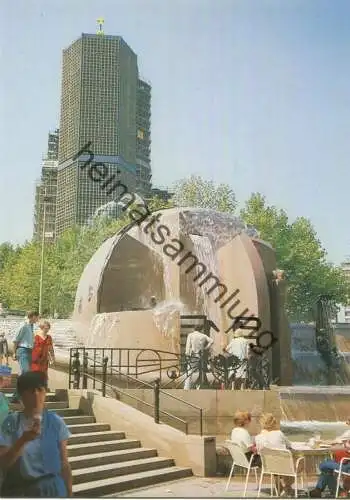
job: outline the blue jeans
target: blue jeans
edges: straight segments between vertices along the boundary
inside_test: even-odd
[[[32,358],[32,349],[30,349],[22,347],[18,347],[16,351],[16,355],[19,363],[20,369],[20,374],[22,374],[31,370]],[[14,401],[19,399],[19,395],[16,390],[13,397]]]
[[[31,370],[32,358],[32,349],[30,349],[22,347],[18,347],[16,353],[17,358],[20,366],[20,370],[21,374],[27,372]]]
[[[340,464],[332,460],[326,460],[321,463],[319,467],[321,472],[321,474],[315,487],[323,491],[328,485],[330,492],[335,494],[336,490],[337,477],[333,473],[337,468],[339,471]],[[350,472],[350,462],[343,463],[342,470],[345,472]]]

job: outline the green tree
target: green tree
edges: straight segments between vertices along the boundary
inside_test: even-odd
[[[225,212],[234,213],[237,204],[235,195],[232,189],[226,184],[215,185],[213,181],[208,181],[203,179],[199,176],[192,175],[191,177],[179,181],[175,184],[173,201],[176,206],[185,207],[191,207],[212,209],[221,212]]]
[[[278,266],[286,271],[286,275],[288,282],[287,307],[290,320],[295,321],[309,321],[313,319],[313,312],[317,298],[323,293],[332,296],[334,302],[341,303],[346,303],[350,292],[349,285],[344,274],[341,269],[327,262],[325,252],[310,221],[303,217],[297,218],[293,223],[289,222],[287,214],[283,211],[267,204],[265,197],[258,193],[254,193],[246,203],[245,208],[241,210],[241,217],[246,223],[251,224],[259,231],[262,239],[270,243],[276,251],[276,255]]]
[[[3,267],[1,281],[2,292],[4,296],[4,300],[10,308],[24,310],[37,307],[39,296],[40,264],[40,245],[36,243],[32,243],[26,242],[17,254],[12,254]]]
[[[7,242],[0,245],[0,301],[8,306],[8,294],[6,286],[7,281],[6,278],[6,270],[11,268],[11,267],[19,256],[21,251],[21,247],[15,247]]]
[[[156,196],[147,202],[147,206],[149,210],[151,213],[160,210],[164,209],[173,208],[175,205],[172,199],[168,201],[166,201],[159,197]]]

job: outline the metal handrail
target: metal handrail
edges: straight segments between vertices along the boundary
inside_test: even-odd
[[[74,375],[73,386],[79,389],[81,375],[83,379],[83,388],[87,389],[87,379],[93,380],[95,389],[95,382],[98,381],[102,383],[102,393],[104,397],[106,392],[106,386],[120,394],[126,396],[147,406],[154,408],[155,420],[159,424],[159,414],[162,414],[185,425],[185,432],[188,433],[188,422],[175,415],[160,409],[159,398],[160,395],[167,396],[199,412],[200,428],[200,435],[203,436],[203,409],[181,398],[161,389],[159,385],[159,379],[156,380],[156,384],[154,385],[122,372],[112,365],[108,365],[108,358],[104,356],[105,352],[115,350],[120,351],[123,349],[89,348],[80,347],[80,348],[70,348],[70,359],[69,388],[72,382],[71,377],[72,371]],[[113,374],[125,377],[127,381],[135,382],[144,387],[155,390],[155,398],[158,397],[158,404],[155,400],[153,405],[142,400],[133,395],[118,388],[111,384],[107,383],[107,371],[112,376]],[[93,351],[95,355],[97,350],[102,351],[102,362],[96,359],[96,355],[92,358],[88,355],[88,351]],[[96,366],[102,367],[102,380],[96,377]],[[92,361],[93,377],[86,369],[89,361]],[[79,358],[79,351],[83,351],[83,365],[81,370],[81,364]],[[139,351],[141,353],[149,349],[130,349],[130,351]],[[176,355],[176,353],[170,353],[166,351],[159,351],[160,353]],[[75,357],[75,361],[71,361]]]
[[[115,392],[130,398],[149,407],[154,408],[154,405],[145,401],[114,386],[108,383],[105,383],[105,386],[110,388]],[[188,421],[184,420],[177,416],[163,410],[159,409],[158,412],[167,416],[172,419],[182,423],[185,427],[185,433],[188,434]],[[87,372],[81,372],[82,377],[85,375],[88,379],[101,382],[102,381],[92,376]],[[200,412],[201,417],[200,422],[200,434],[202,437],[202,410],[203,409],[199,408],[201,413]],[[155,389],[151,384],[147,384],[150,388]]]

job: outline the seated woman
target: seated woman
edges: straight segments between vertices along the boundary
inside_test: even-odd
[[[251,423],[251,413],[244,411],[237,411],[234,415],[234,427],[231,433],[231,441],[239,445],[242,449],[246,455],[249,461],[254,453],[254,457],[252,461],[252,467],[261,467],[261,463],[260,456],[256,454],[256,449],[254,441],[252,437],[247,429]]]
[[[349,458],[349,461],[343,462],[342,469],[345,473],[350,473],[350,439],[345,432],[336,442],[337,444],[345,436],[343,443],[344,449],[335,451],[333,454],[333,460],[329,459],[322,462],[319,467],[321,473],[318,480],[315,488],[310,493],[310,497],[318,498],[322,497],[322,493],[327,486],[332,496],[335,496],[336,490],[337,478],[334,474],[335,470],[339,469],[341,458]],[[349,478],[345,478],[343,484],[343,489],[339,489],[340,496],[347,496],[346,490],[350,490]]]
[[[1,490],[1,497],[22,498],[34,497],[61,498],[72,496],[72,477],[67,452],[67,441],[70,436],[70,432],[61,418],[55,413],[44,409],[46,394],[46,378],[43,372],[25,372],[17,378],[17,389],[22,401],[24,408],[23,412],[10,413],[1,425],[0,440],[0,468],[6,474]]]
[[[261,431],[255,438],[257,450],[259,452],[264,448],[288,449],[292,449],[291,443],[280,429],[276,419],[273,414],[263,414],[260,419]],[[280,494],[288,496],[294,493],[291,487],[294,482],[294,479],[287,476],[277,480],[277,488]]]

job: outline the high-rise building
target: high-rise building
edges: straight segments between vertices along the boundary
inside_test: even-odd
[[[136,115],[137,134],[136,151],[137,177],[137,188],[140,194],[144,196],[148,196],[151,189],[151,180],[152,176],[151,169],[151,88],[150,84],[143,80],[139,79],[138,82],[137,92]]]
[[[113,176],[127,186],[130,192],[147,190],[150,185],[150,123],[151,89],[149,84],[139,80],[137,56],[120,36],[109,36],[101,34],[84,34],[63,51],[63,60],[59,149],[58,184],[56,226],[57,234],[76,224],[81,225],[86,224],[99,207],[118,197],[118,192],[108,194],[99,183],[94,183],[88,176],[87,168],[81,168],[93,156],[93,162],[102,163],[108,168],[108,177]],[[88,149],[77,158],[77,154],[88,144]]]
[[[34,226],[33,237],[36,240],[40,240],[44,237],[48,241],[53,241],[55,237],[56,204],[57,196],[57,185],[59,132],[58,129],[48,135],[48,144],[47,153],[42,163],[41,176],[40,180],[36,183],[35,192]]]

